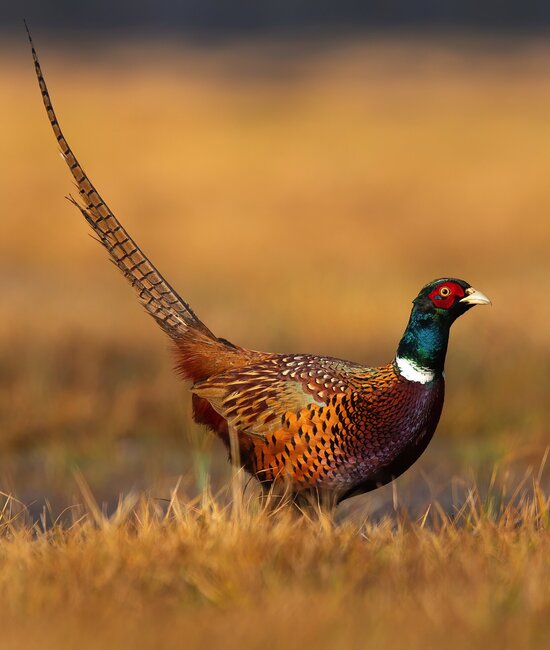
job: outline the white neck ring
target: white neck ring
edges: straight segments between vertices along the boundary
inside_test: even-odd
[[[435,373],[434,371],[416,364],[409,359],[402,357],[396,357],[396,364],[400,375],[409,381],[424,384],[433,381],[435,377]]]

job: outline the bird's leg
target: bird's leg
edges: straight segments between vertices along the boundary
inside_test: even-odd
[[[259,498],[262,506],[267,512],[272,513],[282,509],[287,509],[288,506],[293,504],[294,495],[289,485],[284,482],[279,480],[275,481],[270,481],[260,480],[261,492]]]
[[[337,494],[333,491],[317,489],[298,492],[293,495],[293,506],[302,512],[311,514],[316,513],[320,516],[328,517],[331,521],[338,501]]]
[[[230,459],[232,467],[232,507],[234,515],[238,517],[241,513],[244,502],[244,472],[241,464],[238,434],[237,430],[232,425],[228,425],[228,429],[230,448]]]

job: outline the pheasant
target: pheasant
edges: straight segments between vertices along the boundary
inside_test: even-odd
[[[297,500],[312,497],[334,503],[389,483],[410,467],[425,450],[437,427],[444,401],[444,365],[450,328],[455,320],[474,306],[490,304],[490,300],[462,279],[440,278],[424,286],[414,300],[411,315],[394,359],[383,367],[369,367],[341,359],[305,354],[276,354],[249,350],[214,335],[163,277],[105,203],[78,162],[59,125],[32,41],[29,35],[35,69],[47,115],[64,158],[77,184],[80,201],[67,197],[78,208],[113,261],[137,293],[138,300],[173,342],[178,372],[191,383],[193,418],[219,436],[227,448],[230,459],[259,480],[264,489],[281,486]]]

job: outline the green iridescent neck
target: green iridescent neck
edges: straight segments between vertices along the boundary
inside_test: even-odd
[[[414,306],[406,329],[398,347],[397,356],[408,360],[418,367],[428,369],[438,373],[443,372],[448,342],[451,320],[445,314],[423,311]]]

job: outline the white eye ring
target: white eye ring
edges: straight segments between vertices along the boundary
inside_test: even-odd
[[[451,293],[451,291],[448,287],[444,286],[445,287],[441,287],[440,292],[439,290],[440,295],[444,297],[448,297]]]

